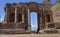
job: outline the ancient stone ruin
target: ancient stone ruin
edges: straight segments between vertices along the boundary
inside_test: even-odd
[[[51,7],[55,4],[51,4],[49,0],[45,0],[47,1],[43,1],[45,2],[41,4],[41,3],[32,2],[28,2],[27,4],[27,2],[25,3],[19,2],[21,3],[7,3],[4,9],[6,14],[3,22],[0,26],[0,34],[2,32],[3,34],[5,29],[5,33],[31,33],[31,29],[30,20],[30,13],[33,12],[37,12],[38,17],[37,15],[38,21],[38,28],[36,32],[37,33],[39,33],[40,29],[41,30],[52,28],[55,28],[55,25],[53,19],[53,14],[51,10]]]

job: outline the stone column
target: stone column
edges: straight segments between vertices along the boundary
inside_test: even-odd
[[[41,26],[43,25],[42,22],[42,12],[41,13],[40,22],[40,30],[43,28]]]
[[[6,7],[6,11],[5,22],[3,23],[7,23],[7,19],[8,21],[7,16],[7,9]]]
[[[28,31],[31,31],[31,27],[30,20],[30,11],[28,7]]]
[[[15,28],[17,28],[17,23],[16,25],[17,21],[17,7],[15,7]]]
[[[21,10],[23,11],[22,14],[22,23],[24,23],[24,8]]]
[[[45,19],[45,26],[46,30],[48,27],[47,20],[48,22],[47,17],[47,12],[46,10]]]
[[[43,21],[44,25],[43,24],[44,28],[46,24],[45,19],[45,12],[43,7],[43,14],[44,20],[43,18],[44,23]]]
[[[47,18],[48,20],[47,15],[46,13],[45,21],[46,25],[45,26],[46,30],[48,27],[48,22]]]
[[[17,8],[15,8],[15,23],[17,23]]]
[[[47,20],[48,22],[47,18],[47,14],[45,18],[45,26],[46,30],[48,27]]]

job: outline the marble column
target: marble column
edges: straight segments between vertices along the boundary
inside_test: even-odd
[[[17,8],[15,8],[15,23],[17,23]]]
[[[28,31],[31,31],[31,27],[30,20],[30,11],[28,7]]]
[[[21,10],[23,11],[22,14],[22,23],[24,23],[24,8]]]
[[[7,19],[8,21],[7,16],[7,9],[6,7],[6,11],[5,22],[3,23],[7,23]]]
[[[14,25],[16,30],[17,26],[17,7],[15,7],[15,24]]]

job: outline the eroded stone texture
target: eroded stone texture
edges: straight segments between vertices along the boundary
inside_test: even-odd
[[[58,3],[52,7],[53,16],[54,22],[60,22],[60,3]]]
[[[37,31],[42,30],[46,28],[49,28],[50,25],[45,25],[48,23],[53,22],[53,16],[51,15],[53,15],[51,11],[51,7],[54,5],[50,4],[49,0],[48,2],[47,0],[46,2],[41,4],[41,3],[32,2],[26,3],[20,3],[22,2],[18,3],[7,3],[4,10],[5,10],[5,14],[6,13],[4,21],[2,27],[3,25],[2,29],[22,29],[26,30],[31,31],[30,19],[29,14],[32,12],[37,12],[38,23],[38,27]],[[54,26],[54,24],[51,24],[51,26]],[[47,1],[48,3],[46,3]]]
[[[56,4],[52,6],[51,11],[52,9],[53,15],[53,19],[55,23],[57,29],[58,28],[59,30],[60,26],[60,0],[58,0]]]

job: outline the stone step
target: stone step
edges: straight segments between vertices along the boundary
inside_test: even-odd
[[[31,33],[23,29],[0,29],[0,34],[26,34]]]
[[[51,28],[49,29],[40,30],[39,33],[46,34],[51,34],[58,33],[58,30],[56,29]]]
[[[58,33],[58,30],[54,29],[48,29],[43,31],[46,33],[47,33],[51,34],[52,32],[52,34],[57,33]]]

